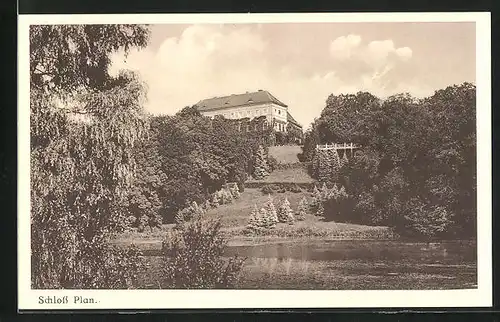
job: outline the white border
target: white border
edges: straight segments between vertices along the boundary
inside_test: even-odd
[[[19,310],[86,309],[126,309],[211,308],[292,308],[407,307],[492,307],[491,188],[491,42],[491,28],[490,13],[307,13],[296,14],[181,14],[105,15],[20,15],[18,22],[18,77],[19,83],[18,104],[18,306]],[[149,24],[236,23],[297,23],[302,22],[476,22],[477,131],[478,229],[478,288],[473,290],[402,291],[326,291],[250,290],[73,290],[50,291],[31,290],[30,249],[30,138],[29,111],[29,24],[94,24],[145,23]],[[48,296],[67,296],[71,299],[76,295],[95,298],[99,303],[83,305],[68,304],[38,305],[38,296]]]

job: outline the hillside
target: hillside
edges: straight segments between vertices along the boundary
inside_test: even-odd
[[[273,146],[269,148],[269,152],[270,156],[274,157],[279,163],[284,164],[294,164],[300,162],[297,156],[302,150],[301,146],[293,145],[287,145],[283,146]]]

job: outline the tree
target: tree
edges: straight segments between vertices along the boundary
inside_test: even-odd
[[[318,206],[322,201],[321,191],[318,189],[316,185],[315,185],[313,189],[311,201],[309,202],[310,210],[315,212]]]
[[[297,213],[295,217],[296,219],[300,221],[305,220],[305,217],[308,212],[309,208],[309,206],[305,197],[303,197],[300,201],[298,207]]]
[[[265,152],[262,146],[259,146],[257,152],[255,156],[255,160],[254,169],[253,175],[255,179],[260,180],[264,178],[269,175]]]
[[[273,223],[278,223],[279,221],[276,209],[273,202],[271,195],[268,195],[268,199],[265,204],[264,207],[268,216]]]
[[[254,209],[253,207],[251,214],[250,212],[249,220],[245,228],[245,233],[250,234],[256,234],[260,231],[262,227],[260,227],[259,222],[259,210],[255,204],[254,205]]]
[[[140,262],[135,250],[120,251],[105,243],[110,234],[122,231],[126,227],[128,214],[124,207],[134,176],[134,148],[145,133],[147,122],[143,109],[146,89],[135,74],[122,72],[117,76],[108,75],[111,54],[118,50],[128,51],[131,47],[143,47],[147,44],[149,32],[143,25],[32,25],[30,30],[30,103],[31,145],[31,238],[32,288],[117,288],[129,286]],[[131,263],[127,267],[118,263]]]
[[[278,208],[278,212],[277,213],[279,222],[293,224],[295,220],[294,216],[293,215],[293,211],[290,206],[290,203],[287,198],[285,198]]]
[[[315,215],[319,217],[323,217],[324,215],[324,208],[322,200],[318,205],[316,210]]]

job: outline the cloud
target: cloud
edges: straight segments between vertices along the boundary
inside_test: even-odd
[[[296,47],[298,52],[284,56],[275,55],[282,53],[282,48],[266,38],[263,27],[204,25],[194,25],[186,28],[178,37],[166,37],[156,49],[149,47],[140,51],[132,51],[126,58],[123,53],[114,54],[110,73],[116,73],[121,69],[130,69],[138,71],[148,86],[148,101],[145,109],[155,114],[174,114],[182,108],[194,104],[204,98],[265,89],[287,104],[294,117],[306,127],[315,117],[319,116],[329,94],[354,93],[360,90],[366,90],[381,96],[388,94],[383,80],[398,67],[391,60],[395,57],[400,60],[411,58],[411,49],[406,47],[396,49],[392,41],[372,42],[362,47],[362,38],[357,35],[349,35],[338,38],[330,42],[329,52],[322,53],[328,61],[337,61],[338,64],[319,66],[315,72],[303,73],[312,64],[304,55],[311,49]]]
[[[407,60],[411,58],[413,53],[411,49],[408,47],[402,47],[397,49],[396,50],[396,54],[404,60]]]
[[[361,36],[351,34],[347,36],[342,36],[337,38],[330,43],[330,53],[334,59],[344,60],[350,58],[353,50],[358,47],[361,42]]]

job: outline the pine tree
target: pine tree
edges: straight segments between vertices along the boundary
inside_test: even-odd
[[[324,209],[323,202],[320,202],[317,208],[315,215],[318,216],[323,217],[324,215]]]
[[[321,192],[315,185],[312,194],[312,196],[311,200],[309,204],[311,210],[314,211],[316,210],[318,206],[321,201]]]
[[[339,190],[337,185],[335,183],[330,191],[330,194],[331,198],[337,200],[339,196]]]
[[[267,212],[270,219],[273,223],[278,223],[279,221],[276,209],[273,202],[271,195],[268,195],[268,199],[264,206],[264,208]]]
[[[339,177],[339,172],[341,164],[340,158],[338,154],[337,150],[331,150],[332,152],[332,156],[330,165],[331,165],[330,177],[330,181],[333,182],[337,182]]]
[[[276,221],[272,213],[271,213],[265,208],[261,208],[259,215],[261,227],[266,230],[269,229],[274,229],[276,226]]]
[[[341,160],[341,164],[340,166],[341,168],[347,165],[349,161],[347,157],[347,153],[348,152],[344,151],[343,156]]]
[[[331,165],[332,161],[332,155],[330,151],[335,151],[333,150],[329,150],[325,151],[318,151],[318,180],[321,182],[328,182],[330,179],[332,173],[332,169]]]
[[[269,175],[269,172],[267,162],[267,157],[264,150],[262,146],[260,145],[256,153],[254,166],[253,177],[258,180],[262,180],[263,179]]]
[[[323,185],[321,189],[320,196],[320,200],[325,201],[329,199],[331,195],[330,192],[330,191],[327,186],[326,183],[323,183]]]
[[[296,219],[300,221],[305,219],[305,217],[308,211],[308,205],[307,200],[304,196],[300,201],[298,207],[297,216],[296,214]]]
[[[287,198],[285,198],[278,208],[278,216],[279,222],[285,223],[289,223],[293,224],[295,220],[293,215],[293,211],[290,206],[290,204]]]
[[[260,216],[259,211],[256,205],[254,203],[254,207],[250,215],[248,223],[245,228],[245,232],[249,234],[256,234],[259,230],[260,229],[258,220],[259,214]]]

